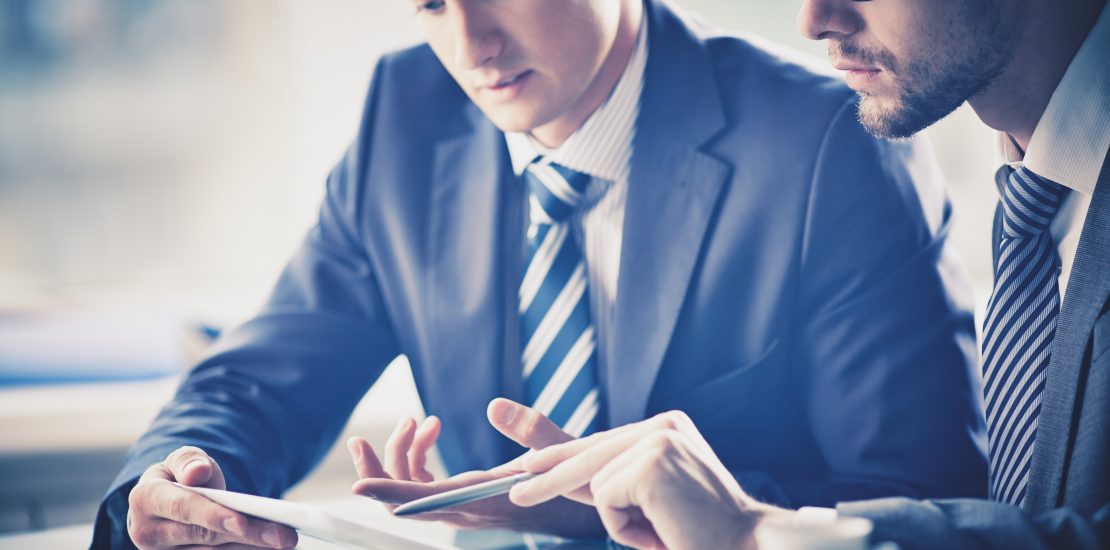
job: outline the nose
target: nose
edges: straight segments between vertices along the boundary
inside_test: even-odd
[[[454,5],[455,9],[450,11],[452,20],[452,31],[455,37],[455,64],[458,69],[472,69],[480,67],[497,57],[502,52],[504,41],[494,22],[489,20],[476,11],[478,9],[465,2],[459,2]]]
[[[807,38],[813,40],[822,40],[838,36],[843,37],[857,32],[860,26],[858,16],[845,4],[854,0],[805,0],[798,16],[798,28],[800,33]]]

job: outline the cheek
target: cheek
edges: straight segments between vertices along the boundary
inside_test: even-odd
[[[532,52],[536,55],[547,59],[550,66],[555,67],[566,76],[583,73],[590,73],[597,69],[615,39],[620,7],[611,9],[594,6],[595,0],[541,0],[552,7],[544,18],[535,24],[533,33],[521,40],[528,40]],[[560,2],[574,2],[574,7],[563,9]]]
[[[448,33],[442,32],[437,32],[433,26],[426,24],[424,26],[426,42],[439,60],[453,75],[454,73],[453,63],[454,55],[454,42]]]

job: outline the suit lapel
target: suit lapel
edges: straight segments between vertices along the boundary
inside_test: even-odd
[[[1074,433],[1076,402],[1088,344],[1095,321],[1110,292],[1110,213],[1110,154],[1105,161],[1085,220],[1063,304],[1060,311],[1043,393],[1034,451],[1031,463],[1025,508],[1029,514],[1038,514],[1061,505],[1061,489]]]
[[[520,398],[519,344],[515,336],[516,318],[507,314],[515,309],[516,282],[519,278],[520,239],[523,234],[520,188],[514,185],[502,134],[485,119],[473,104],[467,103],[465,110],[472,128],[438,142],[434,147],[428,242],[429,276],[427,309],[431,329],[428,348],[437,379],[433,385],[442,393],[429,408],[452,420],[452,433],[443,432],[445,437],[466,434],[466,439],[457,441],[456,449],[466,449],[474,463],[492,466],[505,459],[505,438],[498,436],[487,423],[484,412],[490,400],[501,395]]]
[[[607,401],[611,427],[641,419],[685,297],[691,276],[700,255],[701,245],[730,166],[698,149],[723,128],[725,122],[711,68],[701,43],[689,34],[686,26],[670,10],[657,3],[648,3],[649,31],[649,55],[634,146],[627,199],[617,297],[614,308],[612,342],[607,355]]]

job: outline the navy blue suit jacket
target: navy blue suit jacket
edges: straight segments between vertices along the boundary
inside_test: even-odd
[[[650,50],[632,157],[618,289],[601,380],[611,427],[672,409],[685,410],[749,492],[784,505],[830,505],[838,501],[888,495],[947,496],[986,494],[986,467],[975,368],[974,328],[946,244],[949,210],[940,174],[927,147],[920,142],[890,143],[871,138],[856,121],[856,96],[837,79],[816,73],[768,46],[703,28],[652,0],[647,5]],[[288,265],[260,315],[224,336],[134,448],[102,507],[97,538],[121,537],[127,490],[142,470],[185,443],[200,446],[221,464],[230,489],[277,496],[309,472],[336,438],[350,412],[391,359],[407,355],[426,411],[443,419],[440,452],[450,472],[493,467],[521,451],[487,425],[485,406],[495,397],[523,398],[516,298],[523,262],[526,193],[511,171],[503,134],[472,104],[425,45],[383,57],[375,71],[358,138],[330,177],[318,222]]]
[[[1110,155],[1106,156],[1084,222],[1066,294],[1060,309],[1044,384],[1038,425],[1030,465],[1026,499],[1021,507],[979,499],[949,499],[917,501],[900,497],[839,504],[840,513],[869,517],[874,523],[877,540],[894,540],[907,550],[946,548],[956,549],[1039,550],[1055,549],[1092,550],[1110,548],[1110,253]],[[1001,237],[1000,208],[995,222],[995,263]]]

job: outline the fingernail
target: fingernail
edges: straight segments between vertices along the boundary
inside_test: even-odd
[[[281,547],[281,541],[278,529],[275,525],[269,525],[262,531],[262,539],[264,543],[273,547]]]
[[[361,463],[362,459],[362,455],[360,447],[356,441],[350,440],[348,443],[348,448],[353,460],[355,464]]]
[[[238,523],[235,519],[228,517],[223,522],[223,526],[225,531],[233,534],[241,536],[245,535],[244,531],[240,528]]]
[[[198,458],[195,458],[186,463],[182,471],[187,471],[191,468],[195,466],[200,466],[204,464],[206,460]]]
[[[515,418],[517,413],[516,407],[510,406],[503,406],[500,416],[500,421],[504,424],[511,424]]]

